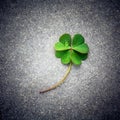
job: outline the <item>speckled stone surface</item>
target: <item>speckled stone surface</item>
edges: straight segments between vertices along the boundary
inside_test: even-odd
[[[120,15],[119,2],[115,0],[47,0],[6,0],[0,3],[0,116],[1,120],[120,120],[120,115],[119,113],[120,109],[120,41]],[[90,51],[88,59],[84,61],[80,67],[73,66],[71,71],[64,84],[54,90],[44,94],[39,94],[39,91],[45,89],[58,81],[64,74],[68,66],[62,65],[59,59],[55,58],[53,48],[54,44],[63,33],[68,33],[73,36],[76,33],[81,33],[84,37],[90,48]]]

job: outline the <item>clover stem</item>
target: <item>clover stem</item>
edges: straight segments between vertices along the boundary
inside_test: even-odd
[[[72,64],[71,62],[65,74],[61,80],[52,86],[45,90],[41,91],[40,92],[40,93],[44,93],[52,90],[56,88],[62,84],[66,79],[68,75],[70,72],[72,65]]]

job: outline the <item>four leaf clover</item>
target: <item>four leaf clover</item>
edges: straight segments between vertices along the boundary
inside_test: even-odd
[[[85,43],[83,42],[85,42],[84,37],[80,34],[75,34],[72,40],[71,36],[68,34],[64,34],[59,38],[59,42],[56,43],[54,47],[55,49],[55,54],[57,58],[61,58],[61,62],[64,64],[67,64],[72,63],[76,65],[79,65],[83,62],[81,61],[86,59],[88,55],[89,49],[88,45]]]
[[[79,65],[83,62],[81,61],[86,59],[88,55],[89,49],[88,45],[85,43],[83,42],[85,42],[84,37],[80,34],[75,34],[73,38],[73,40],[72,40],[70,35],[68,34],[64,34],[59,38],[59,42],[56,43],[54,47],[55,49],[55,54],[57,58],[61,58],[61,62],[64,64],[69,64],[68,70],[66,72],[62,79],[55,84],[48,88],[44,90],[40,91],[40,93],[44,93],[54,89],[61,85],[63,83],[70,72],[72,64],[70,63],[76,64],[74,65]]]

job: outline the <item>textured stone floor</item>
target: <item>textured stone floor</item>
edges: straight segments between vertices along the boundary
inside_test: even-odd
[[[1,120],[119,120],[120,118],[119,112],[120,108],[120,36],[120,15],[119,2],[116,0],[27,0],[6,0],[0,3],[0,114]],[[90,48],[89,58],[83,62],[81,66],[73,66],[71,71],[64,84],[54,90],[44,94],[39,94],[39,91],[44,89],[57,82],[64,74],[68,66],[62,65],[59,59],[55,58],[53,49],[54,43],[58,41],[60,35],[66,33],[73,35],[80,32],[84,37]]]

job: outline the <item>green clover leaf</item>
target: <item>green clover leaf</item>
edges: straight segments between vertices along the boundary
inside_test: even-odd
[[[62,79],[58,82],[52,86],[47,89],[46,89],[42,91],[40,91],[40,93],[44,93],[54,89],[61,85],[63,83],[70,72],[72,64],[79,65],[83,62],[81,61],[84,60],[88,57],[89,48],[87,44],[85,43],[83,42],[85,42],[84,37],[80,34],[75,34],[72,40],[71,37],[69,34],[64,34],[59,38],[59,42],[55,43],[55,47],[54,45],[55,51],[55,55],[56,57],[61,59],[61,63],[65,64],[69,64],[70,62],[70,64],[66,73]]]
[[[85,43],[83,42],[85,42],[84,37],[80,34],[75,34],[73,38],[73,40],[72,40],[70,35],[68,34],[64,34],[60,37],[59,42],[56,43],[54,47],[55,49],[55,54],[57,58],[61,58],[61,62],[64,64],[69,64],[71,62],[76,65],[79,65],[83,62],[81,61],[86,59],[88,55],[89,49],[88,45]]]
[[[66,46],[70,46],[71,44],[71,36],[69,34],[66,34],[62,35],[59,39],[59,41],[65,45]]]

